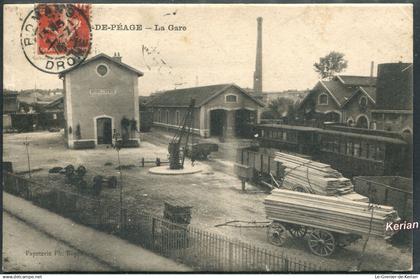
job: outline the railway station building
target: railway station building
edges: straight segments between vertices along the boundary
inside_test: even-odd
[[[153,94],[151,100],[147,104],[147,110],[153,114],[153,126],[163,128],[168,130],[180,127],[192,98],[195,102],[193,116],[193,132],[202,137],[247,137],[251,131],[251,125],[259,123],[260,116],[264,103],[251,95],[251,94],[234,84],[219,84],[213,85],[171,90]]]
[[[79,65],[61,73],[59,77],[63,80],[64,94],[65,135],[68,147],[77,149],[90,148],[103,144],[113,144],[113,132],[118,132],[123,142],[131,146],[139,145],[139,136],[137,132],[139,124],[138,83],[138,78],[142,76],[142,72],[122,62],[122,58],[118,55],[111,57],[105,54],[99,54],[85,61]]]

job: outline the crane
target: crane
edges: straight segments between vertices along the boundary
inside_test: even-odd
[[[190,138],[190,134],[192,141],[193,115],[195,103],[195,99],[191,99],[190,104],[184,117],[182,121],[182,125],[179,127],[168,146],[169,158],[169,165],[170,169],[183,169],[184,165],[184,162],[188,146],[188,142]]]

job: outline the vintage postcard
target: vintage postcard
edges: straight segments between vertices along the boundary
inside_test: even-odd
[[[318,272],[405,272],[413,269],[412,235],[418,232],[418,221],[413,218],[412,142],[413,130],[413,6],[409,4],[245,4],[76,4],[39,3],[35,4],[4,4],[3,9],[3,173],[3,272],[277,272],[281,273]]]

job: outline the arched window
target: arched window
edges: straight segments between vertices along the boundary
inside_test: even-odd
[[[359,104],[364,107],[366,107],[368,103],[366,96],[361,96],[359,99]]]
[[[352,117],[351,117],[347,119],[347,125],[349,126],[353,126],[354,125],[354,121]]]
[[[368,129],[369,127],[369,121],[367,117],[363,115],[361,115],[357,118],[356,122],[356,126],[359,128],[361,128]]]
[[[359,104],[360,110],[361,112],[365,112],[367,108],[368,104],[368,100],[367,100],[366,96],[361,96],[359,99]]]
[[[237,101],[237,96],[235,95],[226,95],[225,97],[225,101],[231,103],[236,103]]]
[[[341,116],[338,112],[334,111],[330,111],[326,113],[324,119],[326,122],[330,122],[339,123],[341,118]]]
[[[318,98],[318,104],[321,105],[327,105],[328,103],[328,95],[325,93],[323,93],[319,95]]]

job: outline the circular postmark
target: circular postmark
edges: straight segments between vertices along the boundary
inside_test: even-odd
[[[33,66],[41,71],[52,74],[57,74],[70,69],[80,64],[85,60],[89,53],[91,48],[92,34],[89,18],[90,14],[90,5],[86,4],[36,4],[34,10],[30,11],[24,20],[22,25],[20,37],[22,50],[26,58]]]

